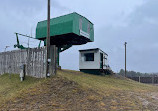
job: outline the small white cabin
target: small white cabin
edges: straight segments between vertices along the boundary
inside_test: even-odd
[[[102,70],[110,70],[110,68],[108,64],[108,54],[107,54],[100,49],[98,48],[94,48],[96,49],[89,49],[83,50],[79,50],[80,55],[79,56],[79,67],[80,71],[88,73],[92,73],[96,74],[96,73],[101,71]]]

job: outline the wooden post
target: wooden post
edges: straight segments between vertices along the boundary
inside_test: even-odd
[[[154,75],[152,75],[152,84],[154,84]]]
[[[54,72],[55,76],[57,72],[57,63],[58,65],[57,60],[58,53],[58,49],[55,45],[54,49],[55,47],[54,60]]]
[[[47,57],[46,61],[47,59],[46,72],[46,77],[49,77],[51,75],[55,75],[56,73],[56,69],[57,69],[56,65],[57,57],[56,58],[57,54],[56,47],[55,45],[51,45],[50,42],[50,0],[48,0],[48,13],[47,28]]]
[[[142,81],[140,80],[141,78],[139,75],[139,83]]]
[[[50,0],[48,0],[48,12],[47,25],[47,45],[46,43],[47,47],[47,51],[46,64],[47,62],[46,69],[46,77],[48,77],[50,73],[49,71],[50,57]]]
[[[49,66],[50,70],[50,74],[53,75],[57,74],[56,73],[56,60],[57,56],[56,58],[57,54],[56,47],[55,45],[51,45],[50,48],[50,55],[51,61]]]
[[[6,72],[6,51],[4,54],[4,75]]]
[[[127,77],[126,68],[126,48],[127,42],[125,42],[124,46],[125,44],[125,77]]]

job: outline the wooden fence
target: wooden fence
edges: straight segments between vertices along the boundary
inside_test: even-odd
[[[20,66],[25,64],[26,66],[26,75],[35,77],[40,78],[41,78],[45,77],[46,69],[45,67],[46,63],[46,48],[44,47],[42,48],[27,49],[23,50],[17,50],[13,51],[5,52],[0,53],[0,75],[4,74],[5,73],[10,73],[19,74],[21,71]]]
[[[155,76],[151,77],[127,77],[129,78],[136,81],[143,83],[154,84],[158,84],[158,77],[153,77]]]

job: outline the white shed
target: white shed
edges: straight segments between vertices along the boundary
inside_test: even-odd
[[[107,54],[100,49],[98,48],[94,48],[96,49],[89,49],[83,50],[79,50],[80,53],[79,58],[79,67],[80,71],[88,73],[99,74],[102,72],[107,72],[105,71],[110,70],[110,68],[108,62],[108,54]]]

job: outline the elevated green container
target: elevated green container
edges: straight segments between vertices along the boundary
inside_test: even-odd
[[[75,13],[73,13],[66,15],[51,19],[50,24],[50,31],[51,41],[51,45],[53,45],[53,44],[61,46],[62,45],[77,45],[86,44],[88,42],[93,42],[94,40],[94,30],[93,23],[92,23],[86,18],[74,12]],[[45,41],[47,36],[47,21],[40,21],[42,22],[38,22],[36,30],[36,39],[43,40]]]

